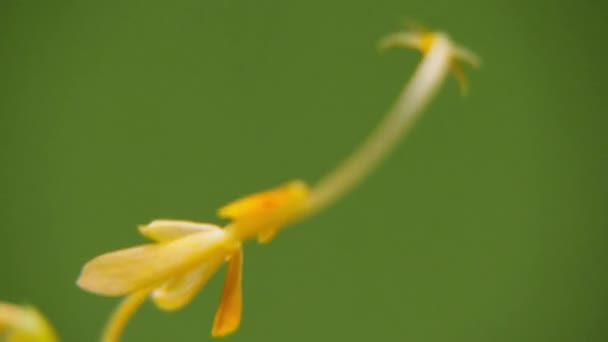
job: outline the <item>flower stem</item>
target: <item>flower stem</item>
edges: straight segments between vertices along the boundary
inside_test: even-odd
[[[432,45],[419,65],[410,81],[405,87],[398,99],[386,116],[357,150],[334,170],[319,181],[312,189],[310,215],[329,206],[357,185],[372,171],[381,163],[397,144],[400,138],[407,134],[427,104],[436,92],[449,71],[452,57],[452,45],[449,39],[444,35],[439,33],[434,36]]]
[[[106,327],[103,334],[102,342],[116,342],[120,341],[120,337],[127,323],[137,309],[144,301],[150,292],[151,288],[144,288],[133,293],[125,298],[116,309]]]

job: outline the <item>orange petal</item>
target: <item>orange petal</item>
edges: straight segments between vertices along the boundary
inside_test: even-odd
[[[232,252],[235,247],[223,230],[195,233],[179,239],[164,243],[151,244],[129,248],[105,254],[95,258],[87,263],[83,268],[77,283],[82,288],[92,292],[104,295],[123,295],[145,287],[156,285],[194,268],[206,259],[224,256]]]
[[[191,301],[196,294],[203,287],[222,264],[224,261],[224,257],[218,257],[207,261],[202,264],[202,265],[187,273],[171,280],[155,290],[152,295],[152,299],[157,306],[164,310],[171,311],[178,310],[182,308]]]
[[[207,231],[212,231],[222,229],[215,225],[211,224],[180,220],[155,220],[146,225],[142,225],[138,227],[141,234],[153,240],[161,242],[174,240],[191,234]]]
[[[242,310],[242,276],[243,252],[241,248],[231,256],[227,269],[226,278],[219,306],[216,312],[212,332],[212,336],[217,337],[226,335],[235,331],[239,327]]]

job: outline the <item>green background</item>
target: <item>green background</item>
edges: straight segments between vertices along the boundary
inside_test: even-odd
[[[229,341],[605,341],[608,324],[607,232],[608,175],[606,91],[606,6],[597,1],[517,1],[448,0],[302,1],[31,1],[1,0],[0,13],[0,300],[34,304],[47,314],[65,341],[95,341],[117,300],[84,293],[74,283],[84,262],[100,253],[144,242],[134,228],[155,218],[178,218],[217,222],[214,210],[232,199],[298,177],[314,182],[354,148],[387,110],[420,59],[413,51],[379,54],[375,44],[384,35],[401,28],[407,18],[447,31],[454,39],[482,55],[484,66],[470,75],[470,96],[460,98],[455,80],[449,80],[416,127],[385,164],[360,187],[328,211],[284,231],[269,245],[248,244],[245,252],[243,321],[240,330]],[[188,307],[176,313],[163,313],[148,303],[137,313],[125,332],[124,341],[207,341],[224,276],[221,271]]]

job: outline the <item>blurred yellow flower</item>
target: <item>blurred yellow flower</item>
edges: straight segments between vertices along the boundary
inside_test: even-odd
[[[51,325],[39,311],[33,307],[29,306],[19,306],[0,302],[0,340],[10,342],[56,342],[58,339]]]
[[[128,320],[140,304],[149,296],[158,307],[165,310],[177,310],[187,304],[224,262],[228,262],[226,280],[212,328],[212,336],[223,336],[236,330],[240,324],[242,302],[241,283],[243,256],[242,243],[251,238],[257,238],[260,243],[268,242],[285,225],[326,208],[358,184],[389,154],[401,137],[406,134],[431,98],[437,91],[448,73],[455,73],[462,90],[466,91],[466,80],[461,69],[462,62],[476,66],[479,60],[473,53],[455,44],[444,33],[419,30],[393,34],[381,41],[381,47],[402,46],[419,50],[423,56],[422,62],[388,114],[362,145],[348,158],[311,188],[301,181],[293,181],[275,189],[250,195],[227,205],[219,210],[219,216],[232,221],[223,228],[212,224],[172,220],[157,220],[140,227],[140,232],[155,242],[104,254],[88,262],[84,267],[77,284],[84,289],[102,295],[127,295],[110,320],[103,337],[104,342],[117,342]]]
[[[178,310],[190,302],[197,293],[224,262],[228,262],[226,280],[214,321],[212,331],[212,336],[223,336],[237,329],[240,322],[242,301],[241,280],[243,257],[242,243],[247,239],[257,236],[260,242],[268,242],[280,228],[306,212],[308,205],[308,188],[302,181],[294,181],[275,189],[251,195],[231,203],[219,210],[219,216],[233,220],[224,229],[212,224],[173,220],[156,220],[139,228],[141,234],[151,239],[154,243],[125,249],[105,254],[93,259],[85,265],[77,283],[82,288],[101,295],[128,295],[115,312],[104,333],[103,342],[118,341],[123,328],[137,307],[150,295],[156,306],[164,310]]]
[[[420,51],[425,57],[437,41],[438,38],[443,36],[443,34],[427,30],[421,27],[418,27],[412,30],[404,32],[399,32],[386,36],[380,43],[380,48],[384,49],[388,48],[397,47],[412,48]],[[479,57],[468,49],[455,45],[451,45],[449,50],[450,58],[450,70],[459,83],[462,94],[466,94],[468,87],[466,77],[460,64],[464,63],[476,68],[481,64]]]

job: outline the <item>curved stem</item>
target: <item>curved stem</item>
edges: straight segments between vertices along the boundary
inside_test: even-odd
[[[422,111],[438,89],[450,68],[452,53],[452,44],[446,36],[441,34],[436,34],[431,47],[418,67],[415,73],[387,115],[383,120],[358,149],[332,172],[320,180],[313,188],[311,194],[311,213],[314,213],[330,205],[358,184],[389,154],[401,137],[409,131]]]
[[[120,337],[128,321],[137,309],[145,300],[152,289],[150,288],[144,288],[146,289],[139,290],[126,297],[119,305],[114,312],[103,333],[102,342],[116,342],[120,341]]]

